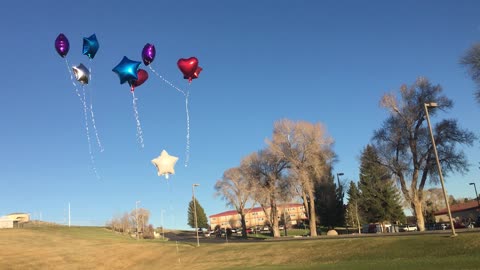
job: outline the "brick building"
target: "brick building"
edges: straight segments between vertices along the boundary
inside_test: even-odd
[[[209,216],[209,222],[211,229],[215,228],[218,225],[223,228],[237,228],[241,227],[241,220],[240,216],[236,210],[231,210]],[[285,216],[287,221],[290,225],[294,225],[301,221],[306,220],[307,218],[303,204],[297,203],[291,203],[289,204],[282,204],[277,206],[278,209],[279,219],[283,216]],[[264,210],[260,207],[254,207],[256,208],[246,209],[246,213],[245,218],[247,227],[251,227],[264,226],[268,224],[268,219],[265,215]],[[267,213],[269,213],[270,209],[267,209]]]

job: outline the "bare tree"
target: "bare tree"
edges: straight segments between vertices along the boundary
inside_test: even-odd
[[[122,216],[120,220],[120,221],[122,228],[122,233],[127,234],[129,234],[131,232],[130,221],[128,212],[125,212]]]
[[[149,226],[148,225],[150,214],[149,210],[143,208],[139,208],[131,211],[130,216],[131,218],[134,222],[134,230],[141,234],[145,231],[145,227]]]
[[[480,43],[477,43],[467,50],[467,51],[460,61],[462,65],[463,65],[467,68],[470,75],[474,81],[477,85],[477,89],[475,92],[475,97],[478,103],[480,103]]]
[[[242,233],[242,238],[247,238],[247,232],[245,216],[246,214],[247,203],[250,202],[253,206],[254,202],[251,196],[252,191],[252,187],[249,183],[247,179],[243,174],[241,169],[238,167],[234,167],[236,168],[231,168],[225,171],[222,178],[216,182],[215,187],[216,192],[215,195],[220,196],[226,201],[227,205],[234,207],[239,214],[241,219]]]
[[[274,237],[280,237],[279,224],[279,215],[277,205],[281,195],[282,183],[285,179],[282,175],[288,163],[283,159],[274,154],[268,149],[251,154],[242,160],[241,165],[241,169],[250,184],[254,200],[260,204],[267,218],[267,222],[271,224]]]
[[[392,94],[388,94],[383,97],[381,104],[390,110],[390,116],[383,124],[382,128],[374,132],[373,141],[380,158],[380,163],[386,167],[398,178],[404,198],[411,205],[417,220],[417,225],[421,231],[425,230],[423,211],[423,191],[428,178],[432,183],[438,183],[438,175],[433,147],[429,136],[424,108],[424,103],[436,102],[440,110],[445,110],[452,107],[452,101],[441,94],[442,89],[440,85],[432,85],[426,78],[419,78],[411,87],[404,85],[400,89],[400,101]],[[469,131],[460,129],[457,124],[456,120],[448,120],[439,121],[435,126],[434,135],[444,173],[455,171],[463,172],[468,170],[467,161],[463,151],[455,149],[458,144],[472,145],[475,139],[475,135]],[[430,115],[435,116],[438,111],[432,110]]]
[[[315,202],[314,198],[315,188],[315,182],[322,178],[334,157],[332,149],[333,140],[327,136],[324,128],[320,123],[314,124],[303,121],[296,122],[286,119],[275,122],[272,141],[268,142],[271,150],[278,158],[288,162],[288,171],[291,179],[295,180],[295,185],[300,188],[300,194],[303,200],[309,218],[310,232],[310,236],[317,236],[316,225]]]

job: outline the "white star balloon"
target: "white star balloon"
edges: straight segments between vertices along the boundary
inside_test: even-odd
[[[168,179],[169,175],[175,173],[174,168],[176,161],[177,163],[178,157],[170,156],[164,149],[161,153],[161,155],[156,158],[152,160],[152,165],[153,163],[156,167],[158,172],[158,176],[159,176],[165,175],[165,178]]]

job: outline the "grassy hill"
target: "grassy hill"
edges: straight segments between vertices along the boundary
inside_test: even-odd
[[[288,241],[237,242],[203,244],[199,248],[189,243],[166,242],[158,240],[137,240],[112,232],[100,227],[83,227],[41,226],[21,229],[8,229],[0,230],[0,269],[186,269],[192,270],[213,269],[421,269],[480,269],[480,232],[464,233],[453,239],[446,234],[401,236],[395,237],[335,238],[326,238],[318,240]]]

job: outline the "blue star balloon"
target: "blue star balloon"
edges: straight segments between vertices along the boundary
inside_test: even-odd
[[[99,48],[99,44],[95,34],[94,34],[87,38],[83,38],[83,55],[87,55],[90,59],[93,59],[97,52]]]
[[[119,77],[120,79],[120,83],[123,84],[126,82],[132,83],[138,79],[137,74],[138,69],[141,62],[135,61],[133,61],[124,56],[120,63],[111,70],[116,73]]]

